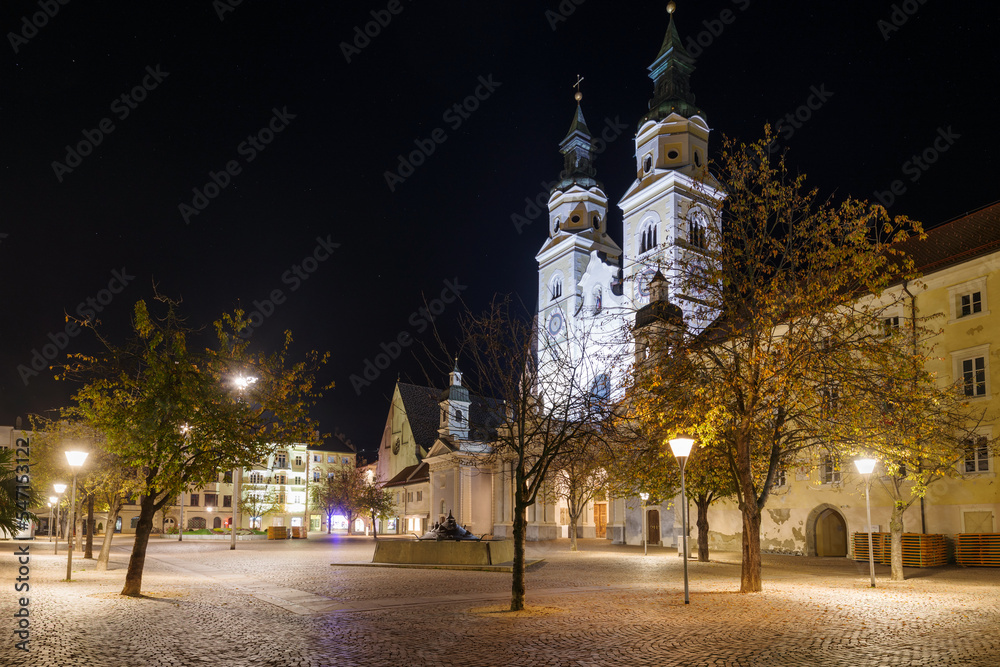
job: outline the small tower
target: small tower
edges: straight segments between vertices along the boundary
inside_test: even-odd
[[[640,369],[649,363],[649,359],[657,359],[670,354],[670,350],[678,341],[678,337],[683,334],[684,320],[681,308],[670,302],[668,296],[669,292],[667,278],[658,270],[650,280],[649,287],[650,302],[636,312],[634,330],[636,368]]]
[[[454,367],[450,374],[450,385],[442,394],[440,399],[441,413],[438,432],[440,437],[448,437],[455,440],[466,440],[469,436],[469,417],[471,402],[468,390],[462,384],[462,375],[456,358]]]

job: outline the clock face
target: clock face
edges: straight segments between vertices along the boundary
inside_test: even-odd
[[[548,320],[547,329],[551,336],[557,336],[563,327],[563,316],[561,312],[557,310],[551,314]]]
[[[401,443],[399,438],[397,438],[393,444],[392,449],[393,454],[398,454],[399,452]]]
[[[656,272],[654,268],[648,268],[636,275],[635,286],[636,300],[641,300],[649,297],[649,285],[652,278]]]

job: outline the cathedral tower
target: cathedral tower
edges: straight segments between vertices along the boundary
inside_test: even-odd
[[[720,196],[707,172],[707,154],[710,129],[705,114],[696,104],[690,85],[695,59],[684,48],[674,20],[673,5],[669,3],[670,21],[661,47],[648,72],[655,87],[648,111],[641,119],[635,141],[636,179],[619,203],[624,215],[623,225],[625,290],[637,310],[649,302],[649,282],[658,270],[665,275],[673,302],[680,305],[687,316],[690,312],[672,269],[682,257],[682,253],[697,253],[706,247],[706,228],[715,217],[716,202]],[[708,323],[690,322],[693,328],[698,329]]]

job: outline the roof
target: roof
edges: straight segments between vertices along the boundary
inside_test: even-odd
[[[397,386],[403,403],[403,408],[416,444],[426,449],[433,445],[438,435],[439,417],[439,398],[442,392],[438,389],[431,387],[426,387],[398,382]]]
[[[635,328],[638,329],[642,328],[653,322],[662,322],[676,326],[683,326],[683,310],[678,306],[668,301],[653,301],[636,311],[635,318]]]
[[[948,267],[968,261],[976,257],[1000,250],[1000,201],[935,227],[927,231],[927,239],[912,238],[896,247],[912,257],[916,269],[925,274],[941,270]]]
[[[311,451],[321,451],[343,453],[356,453],[357,451],[354,445],[340,433],[334,433],[321,444],[307,447]]]
[[[403,469],[387,482],[385,483],[384,487],[398,486],[429,481],[429,466],[425,461],[421,463],[409,466]]]

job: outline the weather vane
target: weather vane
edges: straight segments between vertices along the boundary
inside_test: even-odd
[[[583,95],[580,89],[580,85],[585,78],[578,74],[578,78],[573,87],[576,89],[575,98],[578,103],[582,100]]]

